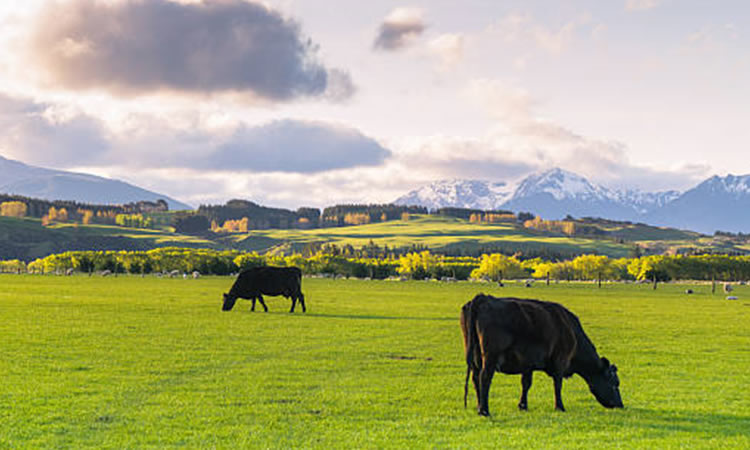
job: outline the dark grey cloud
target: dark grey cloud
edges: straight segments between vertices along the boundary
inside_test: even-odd
[[[391,51],[397,51],[409,45],[412,41],[423,33],[426,27],[419,11],[404,9],[397,9],[388,16],[384,20],[380,25],[373,46],[376,50]]]
[[[348,73],[326,67],[317,59],[317,46],[302,34],[298,23],[261,4],[238,0],[205,0],[201,3],[179,3],[167,0],[127,0],[111,3],[88,0],[74,0],[46,7],[35,23],[31,39],[31,58],[43,71],[52,83],[66,89],[104,89],[120,95],[135,95],[164,90],[197,93],[237,92],[273,101],[283,101],[301,97],[325,96],[331,90],[338,97],[353,93],[353,85]]]
[[[0,151],[3,155],[23,162],[55,168],[88,167],[126,167],[136,169],[170,168],[212,171],[314,173],[363,166],[380,166],[392,153],[376,141],[353,128],[321,122],[293,120],[281,120],[258,126],[239,123],[231,132],[210,130],[199,125],[195,128],[180,128],[150,117],[135,117],[137,133],[113,132],[101,120],[78,111],[60,111],[58,106],[5,96],[0,92]]]
[[[222,170],[235,170],[239,168],[262,172],[274,171],[308,173],[359,166],[376,166],[382,164],[392,153],[373,139],[352,128],[316,122],[289,120],[282,120],[258,127],[242,126],[212,154],[208,155],[204,162],[205,167]]]
[[[46,165],[56,167],[67,167],[79,164],[94,164],[110,147],[106,130],[99,120],[90,116],[57,110],[50,105],[7,96],[0,93],[0,150],[27,163]]]

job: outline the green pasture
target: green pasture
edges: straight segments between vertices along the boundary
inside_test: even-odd
[[[261,230],[254,230],[247,234],[235,235],[237,246],[250,250],[263,251],[274,245],[288,245],[299,247],[311,242],[332,243],[339,245],[351,245],[358,248],[373,242],[380,246],[386,245],[398,248],[409,247],[415,244],[435,249],[460,248],[467,251],[499,245],[504,245],[531,250],[549,249],[561,252],[599,253],[614,257],[627,257],[632,247],[612,241],[551,235],[505,223],[489,224],[474,224],[462,219],[436,216],[414,216],[409,221],[392,221],[347,227],[321,228],[306,230],[285,229]]]
[[[221,246],[209,240],[193,236],[177,234],[161,230],[140,229],[103,225],[57,224],[44,227],[39,219],[0,217],[0,255],[6,255],[2,259],[18,259],[31,260],[51,254],[72,250],[123,249],[135,249],[146,250],[158,247],[172,246],[198,248],[213,248]]]
[[[111,249],[144,250],[168,246],[195,248],[233,249],[248,251],[283,253],[301,252],[309,244],[323,244],[350,245],[357,248],[373,243],[381,247],[385,246],[402,249],[417,245],[434,251],[455,254],[476,254],[487,251],[513,253],[517,251],[529,255],[541,253],[562,255],[599,254],[615,258],[630,256],[636,244],[652,253],[664,253],[687,249],[721,253],[747,252],[750,247],[746,241],[703,236],[693,232],[635,224],[605,222],[596,226],[611,234],[606,238],[573,237],[529,229],[514,223],[477,224],[461,219],[430,215],[413,215],[409,221],[399,220],[355,226],[307,229],[282,229],[252,230],[248,233],[212,234],[193,236],[171,232],[170,226],[159,229],[141,229],[102,225],[59,224],[43,227],[39,219],[0,217],[0,258],[29,260],[71,250],[102,250]]]
[[[0,448],[603,448],[750,448],[750,287],[739,286],[734,293],[740,300],[729,301],[706,285],[690,285],[696,293],[688,297],[685,285],[660,285],[655,292],[649,285],[563,283],[526,288],[512,282],[501,288],[492,284],[303,279],[309,312],[289,314],[290,301],[279,297],[267,298],[270,313],[250,312],[249,302],[239,301],[233,312],[220,312],[220,298],[234,280],[228,277],[204,277],[196,280],[130,276],[117,277],[0,275]],[[560,302],[576,313],[599,352],[618,365],[625,409],[609,411],[598,404],[578,376],[565,381],[562,393],[568,413],[554,412],[551,379],[537,372],[526,412],[517,411],[521,377],[496,374],[490,397],[491,419],[477,416],[470,396],[468,409],[463,409],[464,357],[458,318],[460,306],[479,292],[538,298]]]

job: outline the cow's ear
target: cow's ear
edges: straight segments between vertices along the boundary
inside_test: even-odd
[[[601,360],[602,365],[605,369],[606,368],[610,366],[610,363],[608,359],[604,357],[602,357]]]

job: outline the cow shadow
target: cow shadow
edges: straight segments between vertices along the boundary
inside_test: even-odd
[[[689,411],[660,411],[637,408],[627,408],[632,420],[628,420],[627,424],[623,424],[625,428],[637,427],[647,429],[654,432],[661,432],[666,434],[676,432],[683,432],[726,437],[747,435],[750,429],[750,416],[744,415],[735,415],[723,413],[709,413]]]
[[[695,439],[696,445],[700,445],[702,440],[706,439],[747,437],[750,433],[750,416],[746,415],[689,411],[658,410],[626,406],[624,410],[616,411],[611,411],[611,420],[606,424],[607,431],[613,435],[633,436],[644,435],[655,437],[665,437],[676,434]],[[535,420],[523,420],[527,412],[509,413],[500,413],[496,410],[494,415],[489,418],[493,426],[506,428],[510,425],[521,428],[536,429],[539,423]],[[580,420],[571,418],[572,422]]]

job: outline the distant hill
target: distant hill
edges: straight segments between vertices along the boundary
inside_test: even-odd
[[[559,169],[553,169],[542,173],[530,175],[516,184],[471,180],[453,180],[433,183],[413,191],[397,199],[394,203],[426,206],[430,208],[452,206],[468,208],[495,209],[530,212],[547,219],[561,219],[568,215],[575,217],[599,217],[609,219],[644,223],[712,234],[717,231],[750,233],[750,175],[740,176],[729,175],[725,177],[715,176],[682,193],[673,190],[660,192],[645,192],[637,190],[616,190],[595,184],[576,174]]]
[[[87,174],[55,170],[31,166],[0,156],[0,193],[14,194],[29,197],[50,200],[68,200],[93,204],[123,204],[132,203],[144,200],[153,201],[164,199],[169,206],[170,210],[180,210],[193,209],[193,207],[165,195],[143,189],[125,182]]]
[[[229,233],[206,233],[199,236],[176,233],[167,228],[155,230],[103,225],[57,224],[45,227],[39,219],[0,217],[0,259],[20,259],[28,261],[51,254],[72,250],[144,250],[166,246],[241,250],[267,253],[315,251],[331,243],[342,249],[377,245],[389,254],[428,249],[436,253],[458,256],[479,256],[484,253],[520,254],[527,258],[540,257],[553,260],[569,259],[581,254],[603,254],[612,257],[624,257],[636,254],[691,253],[750,253],[750,236],[719,236],[709,239],[697,233],[631,223],[589,219],[576,221],[576,227],[581,232],[573,236],[527,228],[520,222],[487,223],[477,224],[465,219],[436,215],[410,215],[409,220],[398,220],[345,227],[306,229],[268,229]]]

